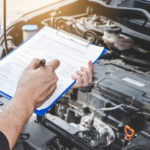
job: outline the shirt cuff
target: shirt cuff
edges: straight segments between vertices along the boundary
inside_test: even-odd
[[[11,150],[9,148],[9,144],[8,140],[4,134],[0,131],[0,149],[7,150]]]

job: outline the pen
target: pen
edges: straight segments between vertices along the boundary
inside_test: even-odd
[[[45,65],[46,61],[45,59],[41,59],[39,65],[39,67],[43,67]]]

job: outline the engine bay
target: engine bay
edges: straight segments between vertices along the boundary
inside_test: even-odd
[[[21,18],[9,26],[7,30],[7,34],[8,52],[11,52],[12,50],[23,42],[21,29],[24,24],[36,24],[41,28],[44,26],[49,26],[53,28],[67,32],[72,35],[77,36],[86,40],[93,44],[106,48],[108,50],[101,59],[94,65],[93,82],[87,87],[78,89],[70,90],[42,117],[33,115],[30,120],[24,128],[14,150],[23,150],[27,149],[32,150],[88,150],[149,150],[150,148],[150,63],[150,15],[148,11],[138,8],[116,7],[112,6],[114,1],[105,0],[101,1],[97,0],[63,0],[65,1],[58,2],[39,10],[26,14]],[[6,55],[4,48],[4,40],[2,35],[0,38],[2,57]],[[0,109],[5,106],[5,101],[2,97],[1,102]],[[121,1],[117,3],[119,6],[124,4]],[[41,141],[40,137],[44,137]]]

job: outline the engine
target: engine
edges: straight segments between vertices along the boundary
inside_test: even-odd
[[[22,41],[20,37],[22,36],[21,30],[21,26],[28,23],[37,24],[40,28],[46,25],[79,37],[84,39],[94,44],[107,48],[107,53],[94,65],[93,82],[88,87],[72,90],[67,93],[42,117],[34,117],[31,127],[35,124],[41,124],[43,129],[43,133],[36,132],[48,138],[47,134],[53,136],[51,141],[45,149],[54,150],[91,150],[89,149],[98,150],[150,150],[150,127],[150,56],[150,19],[143,23],[143,12],[132,9],[131,14],[124,8],[113,8],[109,5],[103,5],[104,2],[109,3],[105,1],[101,4],[99,1],[90,0],[88,1],[81,1],[63,2],[54,7],[44,14],[32,18],[26,22],[20,22],[15,29],[9,31],[9,50],[11,51],[14,47],[19,45]],[[27,145],[32,150],[31,146],[33,141],[31,140]],[[28,128],[25,127],[24,133],[30,133]],[[134,17],[136,13],[139,13],[139,18]],[[69,9],[71,13],[67,13],[66,9]],[[131,19],[127,17],[132,16]],[[18,30],[19,32],[14,32]]]

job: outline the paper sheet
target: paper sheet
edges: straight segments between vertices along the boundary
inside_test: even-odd
[[[15,93],[16,88],[18,80],[21,74],[25,68],[31,61],[33,58],[46,59],[46,61],[49,61],[55,59],[59,59],[60,61],[60,66],[56,71],[58,78],[57,88],[49,100],[48,100],[40,107],[36,110],[41,110],[46,108],[52,104],[74,81],[71,77],[71,75],[75,74],[76,71],[80,69],[81,66],[87,66],[89,59],[93,62],[100,56],[104,49],[93,45],[87,45],[87,43],[83,41],[69,36],[63,33],[49,27],[44,27],[43,29],[39,31],[36,35],[23,44],[12,53],[10,54],[1,61],[0,62],[0,91],[1,91],[12,97]]]

